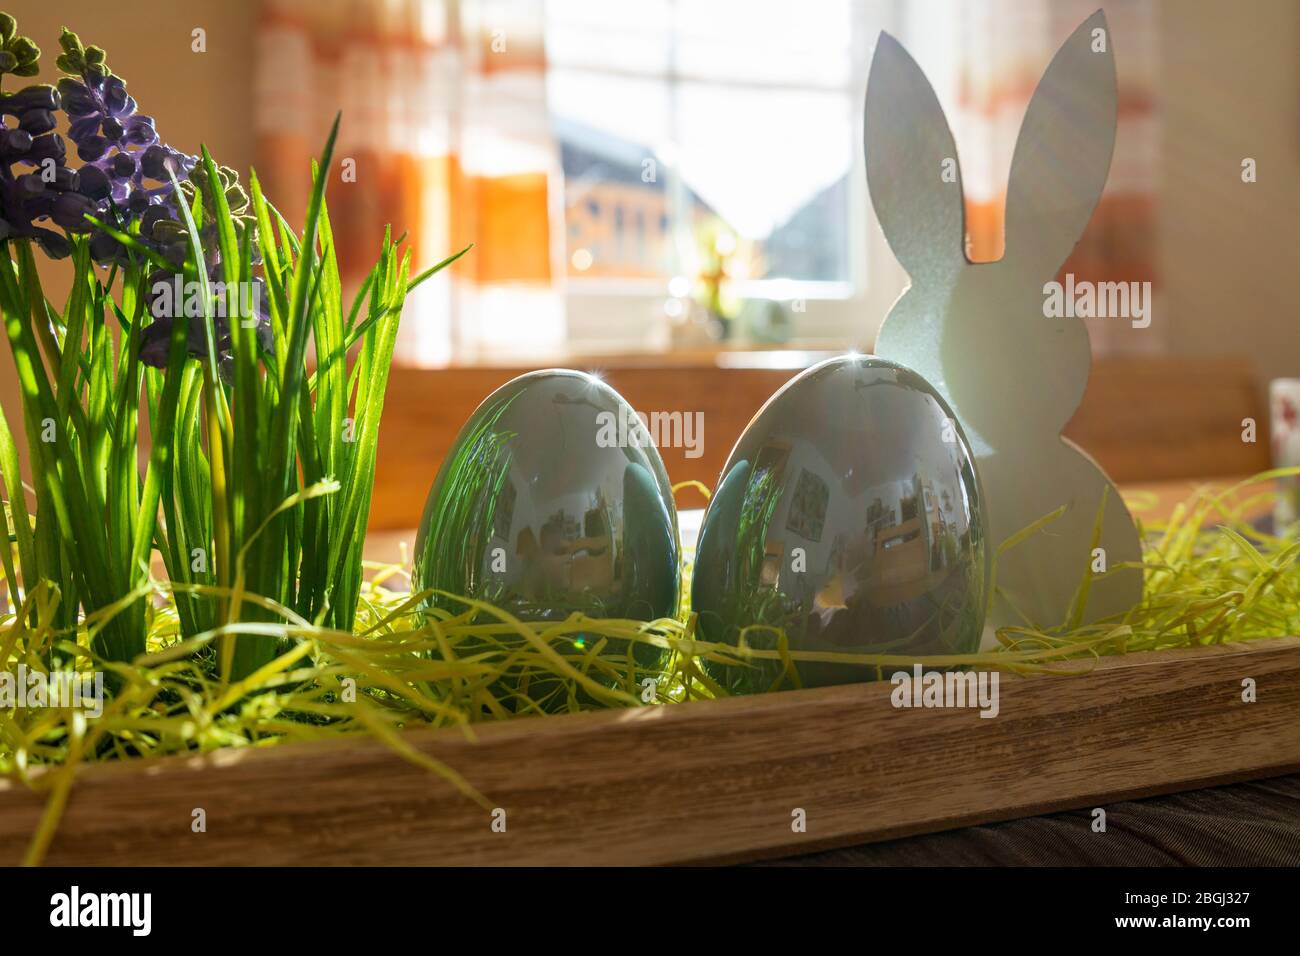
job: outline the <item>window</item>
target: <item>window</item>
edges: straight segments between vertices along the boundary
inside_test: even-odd
[[[869,39],[863,22],[869,7],[851,0],[817,0],[796,4],[774,0],[647,1],[631,4],[568,0],[546,5],[547,98],[563,174],[564,262],[571,340],[619,334],[618,314],[647,316],[646,305],[697,294],[711,281],[725,276],[727,293],[749,299],[847,299],[862,284],[861,242],[867,199],[860,182],[860,109]],[[591,327],[583,329],[583,299],[599,299]]]

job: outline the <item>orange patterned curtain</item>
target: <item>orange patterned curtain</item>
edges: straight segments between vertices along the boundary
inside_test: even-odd
[[[563,314],[552,282],[550,193],[559,165],[545,110],[545,63],[541,0],[263,0],[259,26],[257,100],[258,168],[264,187],[292,223],[301,222],[309,189],[310,160],[319,153],[337,110],[343,114],[329,189],[330,212],[345,280],[357,285],[373,263],[384,228],[408,235],[417,271],[472,242],[476,248],[452,269],[426,285],[408,303],[399,340],[399,361],[433,365],[488,349],[523,349],[560,344],[564,336]]]
[[[1098,7],[1097,0],[947,0],[938,8],[929,4],[906,5],[904,33],[920,49],[918,60],[931,77],[951,122],[960,157],[967,205],[968,256],[976,262],[1001,259],[1004,245],[1003,220],[1007,179],[1020,122],[1040,77],[1063,40]],[[1156,11],[1153,0],[1108,0],[1104,4],[1118,70],[1118,122],[1115,151],[1105,192],[1081,241],[1061,271],[1089,281],[1155,281],[1156,184],[1159,137],[1155,91],[1157,79]],[[1116,319],[1087,320],[1095,353],[1154,350],[1163,347],[1160,325],[1138,330]]]

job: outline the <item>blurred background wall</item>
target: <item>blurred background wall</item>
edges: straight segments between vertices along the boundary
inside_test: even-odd
[[[1300,375],[1300,300],[1295,279],[1300,268],[1300,3],[1276,0],[1240,4],[1200,0],[1185,0],[1161,5],[1163,136],[1160,158],[1160,214],[1157,245],[1164,286],[1169,349],[1181,354],[1248,354],[1264,378]],[[1257,160],[1260,180],[1251,186],[1241,182],[1241,162],[1247,156]]]

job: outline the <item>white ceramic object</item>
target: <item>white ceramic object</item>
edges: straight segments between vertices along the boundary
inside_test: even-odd
[[[1124,613],[1142,598],[1141,568],[1114,570],[1122,562],[1141,562],[1138,532],[1116,488],[1094,460],[1060,434],[1081,401],[1092,361],[1087,332],[1081,319],[1045,317],[1045,289],[1077,243],[1099,199],[1108,174],[1116,128],[1116,69],[1105,19],[1100,9],[1069,36],[1046,70],[1028,106],[1013,154],[1006,203],[1006,253],[1000,262],[973,264],[964,255],[964,202],[955,143],[935,93],[917,64],[894,37],[881,33],[869,74],[864,127],[867,177],[874,208],[890,246],[912,280],[880,329],[875,352],[923,374],[949,401],[973,446],[988,506],[991,544],[998,544],[1064,505],[1063,515],[998,557],[992,625],[1032,623],[1050,627],[1066,621],[1086,567],[1100,558],[1111,573],[1093,582],[1083,620],[1091,621]],[[1106,502],[1098,557],[1092,547],[1094,524],[1104,496]]]

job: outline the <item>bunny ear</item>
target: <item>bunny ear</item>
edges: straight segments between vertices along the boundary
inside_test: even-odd
[[[1116,74],[1108,27],[1103,11],[1098,10],[1069,36],[1046,70],[1028,106],[1013,155],[1006,204],[1006,257],[1024,264],[1033,263],[1043,275],[1054,275],[1079,239],[1101,195],[1109,170],[1115,139],[1116,113]]]
[[[864,117],[864,147],[868,185],[876,214],[891,249],[914,282],[937,270],[947,271],[964,263],[964,208],[960,169],[953,137],[932,86],[914,60],[894,37],[882,31],[874,53],[868,79]]]

